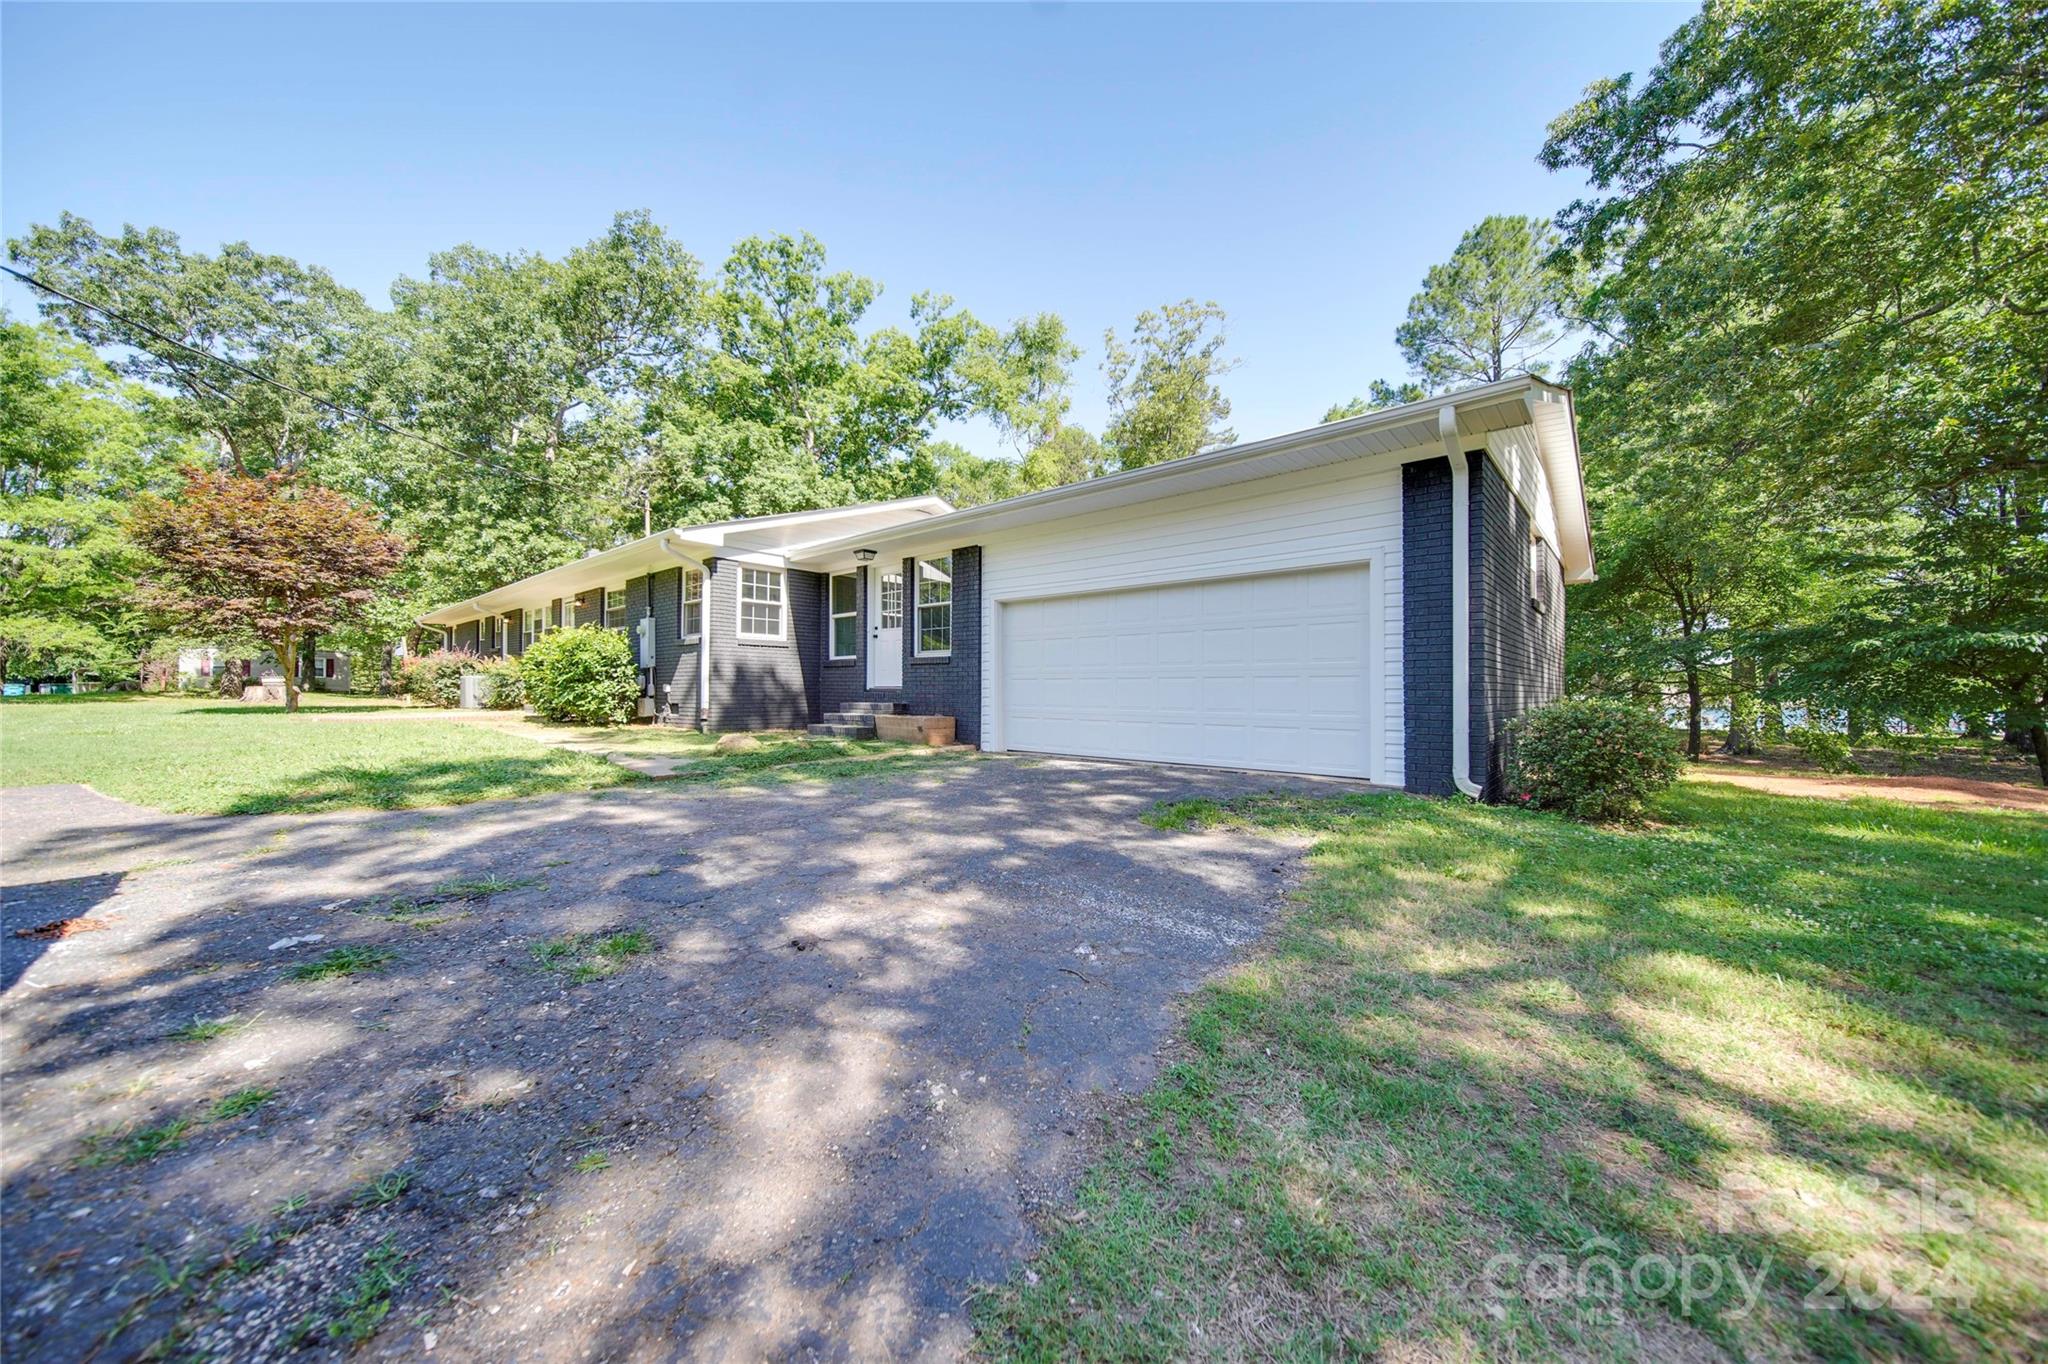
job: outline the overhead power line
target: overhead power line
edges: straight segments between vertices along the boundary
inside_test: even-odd
[[[431,437],[397,427],[371,416],[274,378],[255,369],[172,337],[156,328],[103,305],[93,303],[10,266],[0,264],[0,269],[27,285],[101,315],[173,347],[324,408],[340,416],[399,438],[416,441],[472,464],[480,464],[504,476],[538,485],[546,482],[534,476],[455,449]]]

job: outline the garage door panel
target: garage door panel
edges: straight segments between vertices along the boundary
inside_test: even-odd
[[[1363,776],[1369,773],[1369,729],[1375,709],[1368,675],[1367,569],[1354,568],[1225,580],[1005,604],[1003,608],[1002,725],[1004,744],[1013,749]]]

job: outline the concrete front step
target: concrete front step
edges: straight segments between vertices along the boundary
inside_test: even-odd
[[[864,714],[869,715],[881,713],[897,714],[906,712],[906,704],[899,702],[851,701],[842,704],[834,714]]]
[[[875,732],[875,727],[871,718],[867,718],[864,724],[847,723],[829,720],[807,726],[807,733],[814,737],[827,737],[847,739],[872,738]]]

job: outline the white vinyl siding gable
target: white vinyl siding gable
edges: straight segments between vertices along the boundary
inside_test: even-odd
[[[1402,632],[1402,501],[1399,458],[1426,459],[1434,452],[1419,448],[1393,457],[1367,457],[1104,510],[1011,531],[991,532],[982,540],[982,636],[993,653],[1000,650],[999,617],[1002,602],[1369,562],[1378,624],[1376,782],[1399,786],[1403,781],[1404,711]],[[983,746],[1002,747],[998,698],[1003,663],[991,655],[981,666]]]

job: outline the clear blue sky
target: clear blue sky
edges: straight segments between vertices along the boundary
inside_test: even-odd
[[[1582,187],[1534,163],[1546,124],[1596,78],[1649,68],[1659,43],[1691,10],[1685,5],[844,7],[8,5],[0,13],[0,227],[10,236],[68,209],[111,231],[126,222],[167,226],[198,250],[236,239],[322,266],[381,306],[396,276],[423,271],[428,253],[460,242],[556,254],[600,232],[616,209],[647,208],[710,267],[747,233],[810,230],[835,263],[883,282],[877,322],[898,320],[912,291],[941,289],[990,322],[1052,309],[1089,350],[1077,368],[1075,419],[1102,427],[1101,334],[1146,307],[1192,295],[1223,304],[1240,368],[1225,381],[1241,438],[1311,424],[1328,404],[1402,371],[1391,335],[1423,273],[1487,212],[1554,212]],[[8,284],[9,311],[29,313],[25,290]],[[958,432],[973,447],[993,453],[988,432]]]

